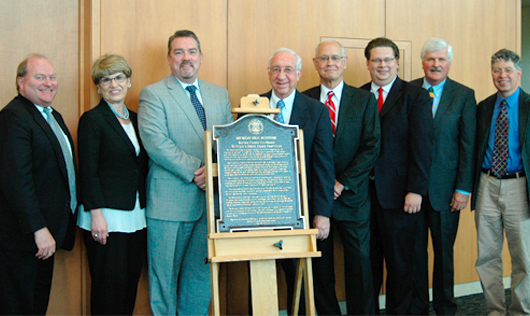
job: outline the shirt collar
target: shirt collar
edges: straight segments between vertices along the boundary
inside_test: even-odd
[[[433,92],[435,97],[440,97],[442,93],[447,80],[447,78],[437,85],[431,85],[424,77],[423,82],[423,87],[427,90],[431,87],[433,88]]]
[[[332,90],[326,87],[325,85],[321,84],[321,99],[327,99],[327,96],[329,91],[333,91],[337,100],[341,100],[341,95],[343,90],[344,82],[345,81],[342,81],[333,89]]]
[[[387,95],[388,94],[394,83],[398,77],[396,74],[396,76],[392,82],[387,85],[381,87],[384,91]],[[372,81],[371,84],[371,89],[373,93],[377,93],[380,86],[379,86]]]
[[[200,88],[198,83],[198,79],[194,79],[196,80],[191,84],[185,83],[180,80],[175,76],[173,75],[175,78],[180,84],[185,91],[186,89],[186,87],[190,85],[192,85],[196,87],[196,90],[200,92]]]
[[[496,105],[500,104],[503,101],[501,100],[506,100],[508,107],[511,107],[517,105],[519,101],[520,91],[520,87],[518,87],[518,88],[515,92],[505,99],[503,98],[497,93],[497,100]]]
[[[271,95],[271,100],[272,102],[270,106],[272,108],[277,108],[277,105],[276,105],[279,100],[283,100],[285,104],[286,107],[291,108],[294,101],[294,99],[296,92],[296,88],[289,96],[283,99],[281,99],[277,96],[275,94],[273,89]]]

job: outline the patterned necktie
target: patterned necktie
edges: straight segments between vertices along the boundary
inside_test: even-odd
[[[73,161],[72,153],[68,146],[67,141],[63,132],[52,113],[50,106],[44,108],[44,112],[46,115],[46,119],[56,137],[59,142],[63,156],[66,166],[69,185],[70,199],[71,209],[73,213],[77,205],[76,187],[75,172]]]
[[[283,111],[285,107],[285,104],[283,100],[279,100],[277,103],[277,109],[278,107],[281,111],[280,113],[276,114],[275,119],[278,122],[283,124],[284,123],[285,123],[283,115]]]
[[[493,153],[491,170],[493,175],[500,179],[507,173],[508,154],[509,146],[508,136],[509,124],[509,119],[507,110],[506,106],[507,104],[504,99],[500,104],[500,110],[496,120],[495,129],[494,146]]]
[[[379,93],[377,101],[378,103],[378,112],[380,113],[384,103],[383,90],[384,89],[380,87],[378,90]]]
[[[434,99],[434,91],[432,86],[428,88],[428,92],[430,97],[431,104],[431,108],[433,107]]]
[[[329,91],[327,101],[326,99],[325,104],[328,108],[331,122],[333,133],[334,136],[336,133],[336,109],[333,101],[332,98],[335,95],[333,91]]]
[[[198,99],[195,91],[197,88],[193,85],[189,85],[185,88],[190,94],[190,99],[195,109],[200,120],[204,130],[206,130],[207,129],[205,112],[203,107]]]

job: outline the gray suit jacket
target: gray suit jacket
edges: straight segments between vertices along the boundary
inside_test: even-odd
[[[434,121],[434,138],[432,162],[431,166],[428,195],[433,209],[437,211],[449,211],[452,197],[456,189],[471,192],[473,187],[475,141],[476,123],[476,102],[473,90],[457,82],[447,78]],[[422,87],[423,77],[411,82]]]
[[[204,164],[204,131],[197,114],[189,98],[175,76],[171,75],[158,82],[143,88],[140,95],[138,114],[138,123],[140,134],[145,148],[149,156],[149,171],[147,179],[147,201],[146,216],[154,219],[170,221],[196,221],[206,211],[205,192],[199,189],[193,181],[194,177],[194,172]],[[227,89],[199,80],[200,92],[207,122],[207,129],[212,130],[212,125],[221,125],[233,122]]]
[[[471,204],[471,210],[475,210],[479,181],[488,141],[494,108],[497,97],[497,92],[479,103],[477,107],[477,119],[476,150],[475,181]],[[530,134],[530,129],[528,129],[530,106],[530,95],[521,89],[519,100],[519,134],[522,158],[523,165],[526,172],[530,172],[530,138],[528,134]],[[527,174],[527,188],[530,187],[530,178]]]

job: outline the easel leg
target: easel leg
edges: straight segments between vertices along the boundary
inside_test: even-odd
[[[305,294],[306,310],[306,314],[310,316],[316,316],[315,308],[314,293],[313,283],[312,262],[312,258],[304,258],[299,260],[305,262],[305,269],[303,269],[305,282]]]
[[[211,277],[212,297],[212,301],[213,315],[218,316],[220,315],[220,309],[219,288],[219,263],[212,263],[214,262],[210,263]]]
[[[276,259],[271,259],[269,260],[250,260],[250,270],[252,294],[252,300],[253,314],[258,315],[279,315],[279,310],[276,274]]]

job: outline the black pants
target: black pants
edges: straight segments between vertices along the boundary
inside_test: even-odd
[[[84,241],[86,246],[90,272],[92,278],[91,293],[91,315],[132,315],[134,308],[138,283],[146,257],[146,247],[147,241],[145,229],[131,233],[123,233],[115,232],[109,233],[106,245],[102,245],[93,239],[90,231],[83,230]]]

